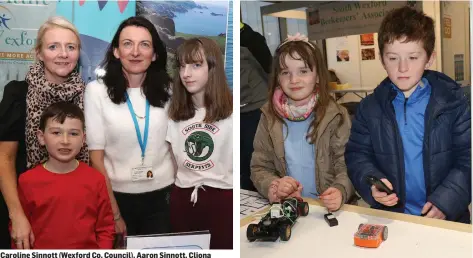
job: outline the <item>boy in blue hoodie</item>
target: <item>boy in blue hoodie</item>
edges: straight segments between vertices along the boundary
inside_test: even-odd
[[[378,33],[378,41],[382,63],[388,75],[372,93],[360,103],[352,126],[350,139],[347,145],[345,155],[349,176],[358,193],[373,208],[465,223],[471,222],[468,207],[471,200],[471,160],[470,107],[459,85],[445,74],[439,72],[428,70],[434,60],[435,33],[433,20],[421,12],[406,6],[392,11],[384,18]],[[366,178],[369,175],[377,177],[395,193],[388,194],[367,183]]]

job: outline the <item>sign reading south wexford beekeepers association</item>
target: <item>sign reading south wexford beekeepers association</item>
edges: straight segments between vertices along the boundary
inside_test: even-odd
[[[308,33],[311,40],[337,37],[350,35],[354,35],[377,32],[382,20],[387,13],[392,10],[403,6],[408,5],[420,10],[422,9],[422,2],[410,1],[336,1],[334,2],[328,2],[314,3],[310,5],[306,12],[307,18]]]
[[[37,30],[49,17],[55,14],[56,8],[56,1],[36,0],[9,0],[7,1],[0,1],[0,99],[2,98],[4,85],[12,80],[23,80],[27,70],[35,58],[33,49],[36,43]]]

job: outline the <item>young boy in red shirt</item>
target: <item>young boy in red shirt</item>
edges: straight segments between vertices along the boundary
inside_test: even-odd
[[[104,176],[98,171],[75,159],[85,141],[84,124],[84,114],[80,108],[71,103],[65,102],[60,102],[52,105],[45,110],[41,116],[38,134],[39,142],[48,149],[49,159],[43,163],[26,172],[20,176],[18,188],[20,201],[32,228],[30,242],[33,249],[112,249],[114,237],[114,220],[109,197]],[[13,240],[12,246],[23,250],[23,243]]]

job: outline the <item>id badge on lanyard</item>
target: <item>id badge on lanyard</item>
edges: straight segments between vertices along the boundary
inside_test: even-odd
[[[133,120],[137,136],[141,151],[141,164],[131,169],[131,175],[132,181],[138,181],[151,180],[154,178],[151,166],[148,166],[144,164],[145,158],[145,154],[147,143],[148,137],[149,121],[150,105],[147,99],[146,102],[146,106],[145,123],[144,134],[142,138],[141,133],[139,126],[138,121],[128,94],[129,93],[125,92],[127,105]]]

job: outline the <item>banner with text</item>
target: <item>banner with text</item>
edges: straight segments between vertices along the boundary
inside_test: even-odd
[[[391,10],[407,5],[415,8],[421,10],[423,2],[413,1],[344,1],[333,2],[321,3],[310,5],[307,9],[307,22],[308,32],[310,40],[323,39],[343,36],[377,32],[381,22],[385,15]]]
[[[35,58],[33,50],[36,42],[37,29],[47,20],[49,16],[54,15],[56,10],[56,1],[0,1],[0,99],[2,99],[4,85],[12,80],[23,80],[25,75]]]

